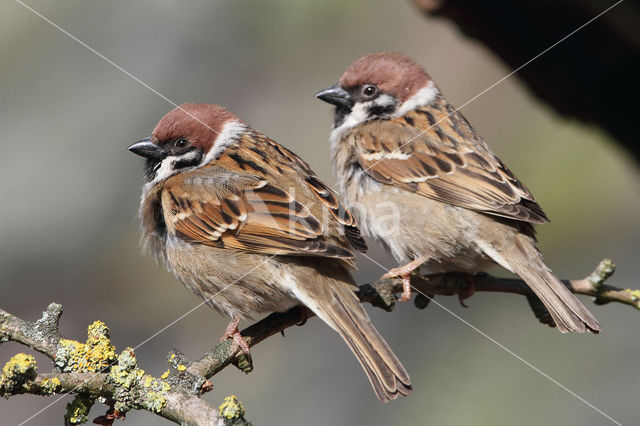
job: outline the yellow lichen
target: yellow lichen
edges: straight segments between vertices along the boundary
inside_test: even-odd
[[[245,413],[244,408],[242,404],[235,395],[231,395],[226,397],[223,403],[219,406],[219,413],[224,419],[229,420],[237,420],[243,417]]]
[[[634,290],[630,289],[626,289],[626,290],[630,295],[632,299],[633,305],[635,308],[640,310],[640,290],[636,289]]]
[[[61,387],[61,383],[59,379],[56,377],[54,377],[50,379],[44,379],[41,383],[41,387],[45,393],[49,394],[53,394],[58,391],[59,391]]]
[[[31,382],[34,380],[37,374],[37,368],[35,358],[31,355],[22,353],[18,353],[9,360],[2,369],[2,373],[0,376],[0,396],[9,396],[20,391]]]
[[[182,371],[184,371],[188,368],[184,365],[178,365],[177,368],[177,370]]]
[[[163,379],[164,379],[168,378],[170,371],[168,368],[160,377]]]
[[[118,364],[112,367],[109,373],[108,380],[114,383],[118,388],[113,396],[116,401],[114,408],[120,412],[125,412],[133,408],[143,408],[157,412],[161,411],[166,405],[166,400],[165,396],[166,392],[170,390],[170,386],[167,382],[149,375],[145,375],[144,370],[137,368],[137,362],[133,348],[128,348],[118,356]],[[141,382],[145,390],[141,391],[135,385]]]
[[[88,337],[85,344],[72,340],[64,339],[60,339],[56,356],[56,365],[66,372],[90,372],[103,371],[109,367],[116,359],[115,347],[111,343],[109,337],[109,329],[102,321],[96,321],[88,327]]]
[[[626,290],[631,296],[633,301],[637,301],[640,300],[640,290],[636,289],[637,290],[627,289]]]
[[[144,400],[143,403],[146,409],[151,410],[156,412],[160,412],[166,405],[166,400],[165,395],[170,389],[170,385],[166,382],[162,380],[148,376],[147,375],[147,379],[151,378],[149,387],[152,389],[143,395]]]
[[[146,376],[145,378],[144,387],[147,388],[151,386],[153,379],[153,377],[151,376]]]

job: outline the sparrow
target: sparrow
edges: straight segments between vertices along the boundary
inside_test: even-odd
[[[354,250],[365,251],[367,247],[358,229],[353,215],[339,202],[336,194],[316,176],[307,163],[291,151],[252,128],[238,117],[220,106],[188,103],[175,108],[162,118],[150,136],[131,145],[129,151],[146,158],[145,169],[146,182],[142,191],[140,210],[144,244],[186,287],[205,300],[210,307],[232,319],[222,339],[233,338],[248,355],[248,348],[237,327],[240,320],[258,315],[284,311],[299,305],[307,307],[340,335],[361,364],[379,399],[385,402],[410,393],[411,385],[409,375],[389,346],[374,327],[356,295],[357,288],[351,272],[354,267]]]
[[[520,276],[544,304],[561,332],[598,332],[601,328],[596,319],[549,269],[536,245],[534,225],[547,222],[548,218],[527,188],[490,149],[462,114],[447,101],[426,71],[411,58],[402,53],[371,53],[357,60],[347,68],[337,84],[317,93],[316,97],[335,106],[334,121],[330,139],[331,155],[338,188],[347,206],[352,208],[364,234],[378,241],[401,265],[384,276],[402,277],[404,288],[401,300],[408,300],[411,294],[410,274],[421,265],[428,273],[451,272],[475,274],[497,264]]]

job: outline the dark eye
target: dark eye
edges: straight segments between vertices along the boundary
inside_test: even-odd
[[[365,85],[362,90],[363,95],[367,97],[371,97],[375,95],[377,92],[377,87],[373,85]]]
[[[174,142],[174,146],[179,149],[183,149],[187,147],[189,144],[188,140],[183,138],[179,139]]]

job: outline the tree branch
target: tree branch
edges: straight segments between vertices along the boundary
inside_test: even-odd
[[[7,397],[26,393],[38,395],[72,394],[82,396],[67,406],[66,424],[86,423],[89,410],[96,399],[116,408],[116,417],[131,409],[145,409],[180,424],[242,424],[242,422],[228,422],[226,417],[220,417],[217,410],[176,381],[172,385],[161,378],[156,378],[139,369],[132,349],[128,348],[116,357],[105,325],[97,321],[89,327],[89,334],[86,344],[62,338],[58,330],[58,320],[62,312],[61,305],[51,304],[36,323],[29,323],[0,309],[0,342],[13,341],[21,343],[46,355],[55,362],[54,371],[46,374],[37,374],[38,367],[33,356],[18,353],[4,366],[0,380],[0,396]],[[233,405],[231,400],[222,405],[226,407]],[[241,415],[236,415],[237,419],[242,419]]]
[[[158,379],[138,368],[133,349],[127,348],[118,356],[110,342],[108,328],[98,320],[89,326],[87,342],[83,343],[63,338],[58,329],[58,320],[63,311],[59,304],[51,304],[36,323],[28,323],[0,309],[0,343],[11,341],[19,342],[44,354],[54,361],[53,372],[38,375],[35,360],[31,355],[17,354],[5,366],[0,377],[0,396],[8,397],[19,394],[51,395],[68,393],[78,396],[69,406],[65,419],[67,424],[85,423],[91,405],[97,400],[110,406],[111,411],[95,420],[101,424],[111,424],[130,409],[144,409],[180,424],[247,425],[242,404],[233,396],[227,398],[217,411],[199,397],[212,388],[210,378],[232,363],[246,373],[252,370],[251,360],[246,357],[231,339],[217,345],[197,360],[190,362],[176,349],[168,353],[169,370]],[[462,299],[477,291],[512,293],[526,296],[536,316],[542,322],[553,326],[546,310],[523,281],[516,279],[497,278],[486,274],[479,274],[472,277],[462,274],[436,274],[427,276],[416,275],[412,279],[412,284],[417,293],[415,303],[418,308],[425,308],[433,297],[458,295]],[[614,264],[606,258],[598,266],[595,271],[584,279],[564,282],[572,292],[594,297],[594,303],[602,305],[613,301],[640,309],[640,291],[613,287],[603,283],[614,273]],[[304,307],[296,307],[286,312],[272,314],[242,331],[243,336],[249,346],[254,346],[265,339],[294,325],[300,325],[314,314]],[[360,300],[391,312],[395,305],[395,294],[403,291],[400,279],[384,279],[374,283],[360,286],[358,293]]]

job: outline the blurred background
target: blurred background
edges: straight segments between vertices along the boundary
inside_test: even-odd
[[[16,2],[0,4],[0,200],[0,307],[27,320],[36,320],[51,301],[64,306],[60,330],[67,337],[85,341],[87,326],[96,318],[107,322],[118,351],[141,342],[201,302],[139,248],[137,211],[142,180],[142,160],[126,150],[129,144],[146,136],[173,106]],[[127,2],[51,1],[33,0],[30,6],[176,103],[192,101],[221,104],[305,158],[322,178],[333,184],[327,141],[333,116],[329,108],[312,94],[334,83],[353,60],[371,51],[403,51],[425,66],[453,105],[463,104],[511,71],[491,51],[464,36],[448,19],[423,17],[409,1],[226,0],[179,2],[162,0]],[[226,395],[237,394],[255,425],[309,424],[316,425],[384,424],[603,425],[611,421],[433,303],[423,312],[406,303],[391,314],[366,307],[412,376],[415,392],[389,404],[379,404],[357,362],[336,334],[316,319],[252,348],[255,370],[247,376],[231,367],[213,378],[214,390],[204,397],[216,407]],[[505,163],[528,185],[553,222],[538,228],[541,247],[550,266],[563,278],[586,277],[603,257],[611,257],[619,268],[609,283],[621,287],[640,287],[640,184],[637,163],[599,128],[561,117],[534,98],[515,75],[478,98],[462,111]],[[563,335],[537,322],[522,296],[476,293],[463,309],[455,298],[437,298],[439,302],[622,424],[637,424],[639,313],[624,305],[595,306],[583,298],[605,329],[600,335]],[[157,376],[167,369],[166,354],[174,346],[195,359],[217,342],[228,320],[203,306],[135,350],[142,368]],[[0,401],[0,424],[19,424],[59,398],[20,396]],[[28,425],[61,424],[67,396],[28,421]],[[364,258],[359,260],[358,282],[373,281],[385,271]],[[129,412],[126,424],[138,425],[170,423],[147,412]],[[12,343],[0,345],[0,365],[25,347]],[[391,259],[371,242],[370,256],[388,267],[395,266]],[[106,407],[96,403],[90,418],[104,414]],[[38,356],[41,373],[49,370],[50,361]]]

